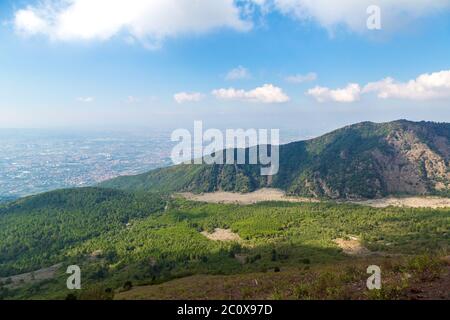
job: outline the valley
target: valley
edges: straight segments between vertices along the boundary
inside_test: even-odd
[[[365,269],[370,264],[381,263],[392,269],[392,281],[417,273],[413,283],[420,282],[420,274],[434,274],[434,278],[428,282],[434,285],[448,278],[444,257],[448,256],[450,213],[448,208],[376,208],[346,203],[322,202],[263,202],[249,205],[221,204],[189,201],[182,198],[155,194],[129,194],[110,190],[88,188],[62,191],[29,198],[0,208],[0,220],[5,232],[0,235],[1,276],[4,281],[0,291],[4,299],[63,299],[75,295],[77,299],[178,298],[203,298],[191,292],[201,278],[207,290],[197,292],[211,293],[210,298],[276,298],[313,297],[322,299],[343,298],[372,298],[360,283],[366,278]],[[14,275],[33,271],[56,264],[63,264],[52,277],[39,282],[24,282],[18,286],[11,287],[7,285]],[[82,290],[78,292],[67,290],[65,286],[67,265],[79,265],[82,271]],[[358,283],[359,289],[352,294],[339,292],[331,293],[315,287],[314,280],[318,277],[327,286],[338,287],[347,292]],[[336,264],[345,265],[344,270],[358,270],[359,279],[348,280]],[[83,223],[72,219],[84,211],[90,218]],[[394,296],[399,298],[415,284],[410,282]],[[348,247],[355,249],[352,239],[358,239],[359,251],[354,255]],[[229,288],[219,293],[221,280],[226,278]],[[294,282],[308,293],[292,293]],[[16,232],[23,226],[29,229],[32,224],[36,230]],[[263,287],[259,292],[252,283],[255,279]],[[79,211],[79,200],[85,205],[83,211]],[[305,289],[299,285],[308,279]],[[156,288],[167,288],[168,294]],[[57,215],[60,210],[65,211],[63,216]],[[292,282],[299,277],[306,280]],[[39,218],[46,211],[45,219]],[[170,288],[176,283],[176,290]]]

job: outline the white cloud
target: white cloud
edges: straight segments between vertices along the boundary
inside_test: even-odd
[[[286,79],[285,80],[290,83],[299,84],[307,82],[312,82],[317,80],[318,79],[318,75],[315,73],[309,73],[304,75],[300,74],[286,77]]]
[[[384,79],[376,82],[371,82],[364,86],[355,83],[349,84],[346,88],[334,90],[326,87],[322,87],[318,86],[307,91],[307,95],[314,97],[319,102],[354,102],[360,100],[361,96],[366,94],[375,93],[379,99],[385,99],[427,100],[442,99],[446,99],[450,98],[450,69],[438,72],[430,73],[420,75],[415,79],[410,80],[406,82],[400,82],[390,77]]]
[[[360,100],[361,88],[359,84],[352,83],[348,84],[346,88],[333,90],[326,87],[320,87],[318,86],[312,89],[308,90],[307,94],[315,98],[319,103],[328,102],[350,103]]]
[[[15,17],[15,26],[17,31],[25,35],[35,35],[35,34],[47,32],[48,28],[47,22],[42,18],[38,12],[33,10],[29,7],[30,8],[17,11]]]
[[[242,90],[238,90],[233,88],[225,89],[218,89],[213,91],[212,93],[217,99],[226,100],[237,100],[253,102],[270,104],[271,103],[284,103],[289,101],[290,99],[283,91],[282,89],[271,84],[266,84],[261,87],[259,87],[249,91]]]
[[[360,32],[368,29],[366,24],[368,17],[367,8],[372,5],[378,5],[381,9],[383,27],[391,28],[394,24],[401,25],[400,21],[406,21],[437,12],[440,10],[450,8],[450,0],[379,0],[375,1],[371,0],[341,0],[337,1],[323,0],[266,0],[265,3],[271,3],[273,9],[277,10],[284,14],[292,16],[300,20],[314,20],[327,29],[331,29],[342,24],[351,30]]]
[[[387,78],[380,81],[367,84],[364,89],[364,93],[375,92],[379,98],[386,99],[391,98],[417,100],[426,100],[446,98],[450,97],[450,70],[427,74],[423,74],[414,79],[404,83],[395,81],[393,78]]]
[[[54,40],[70,41],[75,40],[106,40],[121,33],[125,34],[150,46],[157,46],[165,38],[187,33],[204,33],[213,29],[225,27],[240,31],[246,31],[252,27],[252,23],[241,18],[241,13],[240,9],[233,0],[125,0],[49,0],[15,11],[15,27],[19,33],[29,35],[43,34]]]
[[[181,92],[174,95],[174,100],[179,104],[191,102],[198,102],[204,99],[204,95],[200,93],[196,92],[190,93],[185,92]]]
[[[240,66],[238,67],[233,69],[228,72],[225,78],[227,80],[234,80],[247,79],[251,77],[249,70],[242,66]]]
[[[79,97],[78,96],[77,101],[84,103],[90,103],[94,101],[95,99],[92,97]]]
[[[181,34],[202,33],[219,28],[228,28],[240,31],[246,31],[252,28],[254,19],[259,16],[255,13],[256,7],[264,14],[274,10],[301,20],[313,20],[329,30],[342,25],[354,31],[365,31],[368,15],[366,9],[374,4],[374,0],[341,0],[337,1],[323,0],[127,0],[35,0],[37,4],[20,8],[15,12],[14,25],[18,33],[25,35],[45,35],[54,40],[66,41],[79,40],[107,40],[121,33],[129,44],[136,40],[151,48],[159,47],[165,38],[177,36]],[[450,0],[377,0],[375,4],[381,6],[383,29],[396,25],[404,25],[406,21],[411,20],[450,8]]]

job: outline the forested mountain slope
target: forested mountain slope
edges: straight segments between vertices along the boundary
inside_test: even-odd
[[[0,224],[1,228],[0,245],[0,277],[12,275],[39,269],[61,261],[68,249],[83,242],[111,231],[122,229],[130,220],[144,218],[157,211],[163,210],[166,204],[164,198],[157,195],[149,194],[143,195],[126,193],[122,191],[94,188],[60,190],[18,200],[0,207]]]
[[[315,197],[337,198],[374,198],[392,195],[441,195],[448,196],[450,192],[450,123],[414,122],[401,120],[393,122],[380,124],[368,122],[361,123],[340,129],[315,139],[288,144],[280,147],[280,169],[278,174],[269,178],[260,175],[260,165],[181,165],[160,169],[136,176],[121,177],[105,182],[100,186],[122,190],[169,191],[215,192],[219,190],[241,192],[253,191],[263,187],[280,188],[290,194]]]

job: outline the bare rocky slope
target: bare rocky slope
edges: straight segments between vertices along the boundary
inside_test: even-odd
[[[266,187],[279,188],[293,195],[339,199],[370,199],[394,195],[433,195],[450,196],[450,123],[414,122],[400,120],[381,124],[366,122],[345,127],[315,139],[288,144],[280,147],[280,169],[278,174],[269,178],[260,175],[260,165],[181,165],[156,170],[137,176],[120,177],[106,182],[100,186],[125,190],[166,191],[187,191],[196,193],[220,191],[249,192]]]

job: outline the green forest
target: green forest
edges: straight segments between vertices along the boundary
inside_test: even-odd
[[[83,289],[79,296],[99,289],[102,297],[134,286],[163,283],[170,280],[197,274],[232,275],[306,266],[326,265],[350,259],[333,240],[339,238],[358,237],[369,251],[395,255],[447,254],[450,242],[450,209],[374,208],[328,201],[317,203],[298,203],[270,202],[244,206],[193,202],[160,193],[137,193],[97,188],[85,188],[52,192],[19,200],[0,207],[0,276],[2,283],[1,298],[53,298],[62,299],[74,294],[65,288],[65,267],[74,264],[79,265],[83,271]],[[62,267],[54,278],[11,287],[11,276],[48,267],[61,262]],[[240,237],[240,241],[212,241],[201,232],[212,233],[217,228],[229,230]]]

